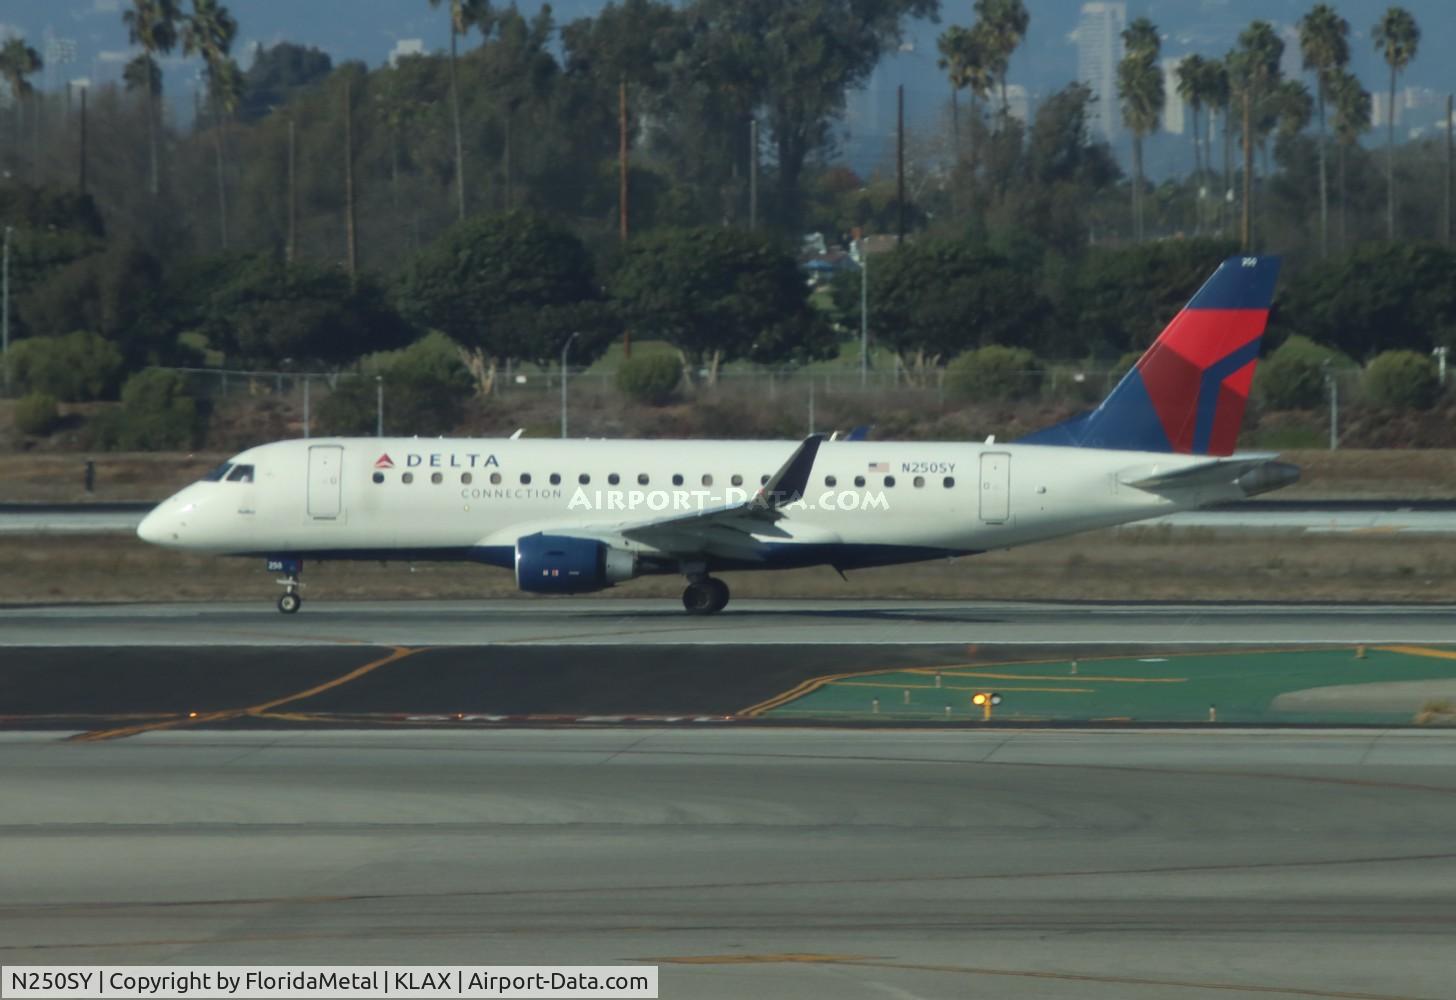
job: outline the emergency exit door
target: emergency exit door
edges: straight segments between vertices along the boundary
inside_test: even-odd
[[[1009,503],[1010,453],[982,453],[980,460],[980,519],[986,523],[1005,523],[1009,518]]]
[[[342,446],[322,445],[309,447],[307,501],[308,513],[311,518],[323,520],[337,519],[341,511],[341,476]]]

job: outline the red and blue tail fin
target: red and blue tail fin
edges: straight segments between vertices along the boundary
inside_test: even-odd
[[[1273,298],[1280,262],[1278,257],[1235,257],[1225,261],[1094,412],[1030,435],[1022,443],[1224,456],[1234,452]]]

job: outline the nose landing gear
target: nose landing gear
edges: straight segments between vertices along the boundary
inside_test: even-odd
[[[278,611],[285,614],[295,614],[301,607],[302,601],[299,591],[302,586],[300,578],[302,569],[302,559],[287,557],[270,557],[267,561],[267,567],[270,572],[280,572],[286,575],[276,581],[286,589],[277,602]]]

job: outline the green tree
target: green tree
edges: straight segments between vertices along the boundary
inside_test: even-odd
[[[1411,13],[1400,6],[1391,6],[1372,29],[1372,41],[1389,68],[1390,78],[1388,109],[1387,186],[1387,238],[1393,241],[1396,237],[1395,222],[1396,189],[1395,172],[1395,94],[1398,76],[1416,56],[1421,36],[1420,28]]]
[[[1201,188],[1205,183],[1203,160],[1201,149],[1201,132],[1199,120],[1207,96],[1205,89],[1208,61],[1197,54],[1184,57],[1177,66],[1177,94],[1189,107],[1192,118],[1192,130],[1194,153],[1194,168],[1193,177],[1195,187]],[[1195,229],[1201,232],[1203,221],[1201,209],[1203,200],[1199,197]]]
[[[94,400],[114,393],[122,367],[122,356],[115,346],[91,332],[77,331],[60,336],[27,338],[12,345],[8,362],[12,378],[23,390],[55,396],[59,400],[72,402]]]
[[[661,406],[671,401],[683,379],[683,366],[680,358],[667,354],[641,354],[623,360],[619,365],[615,374],[615,382],[618,389],[634,401],[648,405]]]
[[[810,303],[805,277],[792,257],[765,234],[743,230],[705,227],[688,229],[663,229],[632,239],[610,281],[610,291],[624,318],[645,336],[666,340],[680,351],[691,373],[706,367],[708,384],[715,384],[721,363],[743,358],[767,364],[831,356],[836,345],[831,330]]]
[[[906,18],[934,16],[940,0],[803,0],[791,4],[778,0],[699,0],[696,9],[702,20],[700,30],[719,37],[723,47],[733,49],[738,56],[730,64],[758,87],[758,100],[766,114],[776,152],[780,224],[787,232],[797,232],[802,214],[802,176],[807,158],[825,149],[832,140],[834,122],[844,110],[846,91],[864,83],[879,63],[881,55],[901,43]]]
[[[145,451],[174,449],[188,447],[195,443],[200,429],[200,416],[196,401],[188,394],[184,379],[178,372],[162,369],[149,369],[130,376],[122,389],[120,410],[113,425],[102,430],[114,446],[125,451]]]
[[[10,36],[0,48],[0,74],[9,86],[14,103],[15,158],[18,165],[21,160],[22,113],[25,102],[35,91],[28,78],[43,69],[43,63],[39,53],[19,36]]]
[[[1297,334],[1288,337],[1257,369],[1253,391],[1266,407],[1279,410],[1308,409],[1319,406],[1327,395],[1326,378],[1329,372],[1352,369],[1354,365],[1350,358],[1338,351],[1316,343],[1303,335]]]
[[[454,136],[454,175],[459,221],[464,221],[466,214],[465,175],[457,64],[458,39],[467,35],[472,27],[479,27],[484,31],[488,30],[492,14],[490,0],[428,0],[432,9],[448,2],[450,19],[450,39],[449,70],[451,113]]]
[[[959,240],[922,239],[871,259],[868,290],[869,323],[879,342],[893,349],[912,378],[922,381],[944,360],[972,348],[994,344],[1032,348],[1041,339],[1050,310],[1038,287],[1036,273],[1003,254]],[[836,309],[844,325],[858,324],[858,281],[836,284]]]
[[[473,380],[460,361],[458,347],[439,332],[429,334],[401,350],[371,355],[359,364],[362,377],[342,378],[320,407],[320,425],[329,433],[349,435],[374,432],[377,421],[376,375],[384,380],[385,416],[391,435],[439,435],[454,432],[464,415],[465,405],[473,392]]]
[[[1346,71],[1339,71],[1332,79],[1330,88],[1334,112],[1334,130],[1337,143],[1337,166],[1340,208],[1339,223],[1340,244],[1344,246],[1347,242],[1348,203],[1347,162],[1350,151],[1358,146],[1361,137],[1371,129],[1373,104],[1371,94],[1365,90],[1356,76]]]
[[[236,111],[242,96],[242,73],[229,54],[237,31],[237,23],[227,8],[216,0],[192,0],[193,12],[183,21],[182,42],[184,55],[200,55],[204,61],[210,103],[212,108],[219,209],[219,234],[221,247],[225,252],[229,245],[226,185],[224,170],[223,128],[225,120]]]
[[[1122,33],[1126,53],[1118,66],[1118,88],[1121,99],[1123,118],[1132,134],[1134,173],[1132,193],[1132,213],[1134,238],[1139,241],[1145,239],[1145,221],[1142,200],[1145,186],[1143,166],[1143,138],[1157,129],[1165,102],[1164,77],[1159,61],[1161,43],[1156,27],[1146,18],[1137,18]]]
[[[149,158],[149,191],[153,198],[158,196],[160,189],[157,141],[159,105],[162,87],[162,76],[157,57],[171,52],[177,41],[177,22],[180,16],[176,0],[132,0],[132,6],[121,14],[131,43],[140,46],[142,53],[126,65],[124,77],[128,90],[142,90],[145,99]]]
[[[302,262],[287,266],[267,255],[241,261],[227,270],[227,278],[210,296],[203,326],[211,345],[250,362],[276,365],[291,361],[300,367],[313,362],[336,367],[351,363],[366,354],[404,346],[414,333],[389,302],[381,286],[366,275],[353,279],[338,269]]]
[[[1246,252],[1252,249],[1254,222],[1253,204],[1254,182],[1254,149],[1259,140],[1258,122],[1268,114],[1268,104],[1280,81],[1280,66],[1285,44],[1267,21],[1255,20],[1239,35],[1239,46],[1228,58],[1230,84],[1233,98],[1241,106],[1244,180],[1241,245]]]
[[[974,402],[1015,400],[1033,397],[1039,392],[1045,375],[1045,367],[1032,351],[992,344],[959,355],[946,365],[945,388],[952,396]]]
[[[130,367],[175,361],[176,345],[168,342],[169,331],[159,319],[157,306],[162,284],[161,262],[133,241],[120,239],[112,241],[102,252],[82,257],[53,270],[20,301],[20,315],[30,333],[47,336],[70,330],[90,330],[116,346]]]
[[[1337,77],[1348,65],[1350,54],[1348,41],[1349,23],[1328,4],[1320,2],[1300,20],[1298,28],[1304,69],[1315,74],[1319,129],[1320,235],[1322,257],[1329,255],[1329,231],[1326,110]]]
[[[1023,0],[975,0],[974,9],[978,18],[977,26],[980,30],[979,47],[998,85],[1002,100],[1001,114],[1003,119],[1010,114],[1007,90],[1007,77],[1010,59],[1025,38],[1030,19]]]
[[[243,76],[243,98],[239,108],[239,119],[243,121],[258,121],[275,109],[284,106],[292,97],[325,80],[333,70],[333,61],[327,53],[317,48],[284,41],[257,50],[252,64]]]
[[[501,216],[474,218],[453,227],[409,263],[398,285],[398,299],[402,313],[422,326],[442,331],[460,346],[464,361],[483,393],[491,391],[498,364],[509,359],[556,363],[568,338],[578,333],[571,357],[581,364],[601,355],[617,330],[615,319],[602,294],[586,247],[571,232],[530,213],[516,212]]]
[[[1403,350],[1385,352],[1374,358],[1367,367],[1364,378],[1365,395],[1374,405],[1389,409],[1430,409],[1438,400],[1441,389],[1435,362],[1426,354]]]

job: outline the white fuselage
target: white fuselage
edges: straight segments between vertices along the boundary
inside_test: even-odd
[[[633,553],[644,572],[678,571],[682,549],[623,535],[635,527],[743,502],[796,451],[798,442],[364,438],[280,441],[250,449],[230,460],[233,467],[251,467],[246,477],[194,483],[158,506],[139,530],[143,538],[169,547],[222,554],[327,558],[470,559],[507,566],[518,539],[534,533],[590,537]],[[1244,495],[1232,482],[1178,492],[1152,493],[1127,483],[1210,461],[1207,457],[1028,445],[829,441],[820,446],[803,500],[786,508],[784,516],[723,550],[707,545],[707,569],[827,564],[850,568],[985,551],[1143,519]]]

